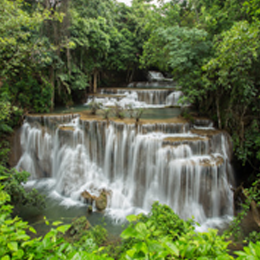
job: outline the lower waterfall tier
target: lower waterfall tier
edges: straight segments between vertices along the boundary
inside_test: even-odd
[[[22,127],[20,136],[22,153],[16,168],[30,171],[32,179],[52,178],[55,182],[53,189],[61,195],[76,201],[82,201],[81,194],[84,190],[93,195],[98,196],[102,191],[106,191],[108,202],[106,212],[116,219],[123,219],[129,214],[149,211],[152,203],[157,200],[168,205],[184,219],[194,216],[196,221],[202,223],[211,218],[233,215],[233,195],[230,188],[233,184],[233,175],[230,160],[232,148],[230,144],[229,136],[225,133],[214,129],[207,120],[197,120],[199,126],[195,126],[183,120],[178,120],[167,123],[150,123],[128,124],[123,122],[80,119],[79,115],[69,116],[28,116]]]

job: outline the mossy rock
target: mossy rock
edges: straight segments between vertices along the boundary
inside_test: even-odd
[[[86,217],[84,216],[78,218],[72,222],[71,226],[68,231],[70,236],[73,236],[89,229],[91,225],[90,224]]]
[[[96,208],[100,211],[102,211],[106,209],[107,205],[107,196],[106,192],[103,191],[98,198],[97,197],[95,201],[96,203]]]

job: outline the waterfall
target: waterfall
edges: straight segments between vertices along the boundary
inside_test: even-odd
[[[115,106],[116,104],[124,108],[130,104],[133,108],[140,108],[138,107],[147,108],[161,108],[169,106],[182,106],[185,104],[179,104],[179,100],[183,95],[181,91],[177,91],[173,89],[136,89],[132,90],[122,89],[100,89],[101,96],[95,96],[95,101],[107,107]],[[86,104],[92,103],[93,98],[91,95],[88,99]]]
[[[159,122],[135,125],[122,122],[89,120],[81,120],[79,115],[67,116],[62,115],[58,116],[27,116],[21,131],[21,145],[23,153],[17,165],[17,169],[28,170],[31,174],[31,179],[51,178],[55,183],[53,190],[65,198],[69,198],[76,202],[81,200],[81,193],[85,190],[94,195],[99,195],[101,190],[109,191],[109,204],[106,212],[117,220],[122,220],[129,214],[149,211],[153,201],[157,200],[168,205],[184,219],[194,216],[196,221],[203,223],[209,219],[233,214],[233,195],[230,187],[233,183],[233,175],[230,163],[232,149],[228,135],[213,128],[210,121],[204,120],[195,120],[194,125],[176,120],[171,123],[163,123]]]

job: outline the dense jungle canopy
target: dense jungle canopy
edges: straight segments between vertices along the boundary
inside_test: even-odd
[[[0,185],[7,179],[17,188],[25,178],[11,172],[8,168],[8,146],[7,137],[13,129],[21,124],[24,113],[43,113],[51,111],[57,105],[71,106],[75,103],[82,103],[88,93],[96,93],[98,86],[112,86],[118,84],[126,84],[137,79],[144,71],[153,70],[161,71],[171,77],[181,86],[187,100],[192,103],[198,114],[212,119],[217,127],[230,133],[232,137],[237,168],[242,174],[242,178],[249,186],[254,180],[257,187],[260,164],[260,0],[199,0],[183,1],[173,0],[166,2],[159,0],[156,5],[147,0],[133,0],[131,6],[111,0],[0,0],[0,133],[1,149],[0,154],[1,170]],[[12,193],[15,188],[6,189],[0,188],[1,200],[1,210],[0,223],[5,223],[6,230],[1,226],[0,231],[0,247],[9,249],[9,253],[0,251],[0,256],[14,252],[13,259],[20,259],[25,257],[25,252],[16,241],[29,240],[25,232],[28,227],[19,220],[9,219],[11,210],[7,202],[14,199]],[[160,237],[160,243],[142,237],[155,222],[153,212],[151,222],[145,219],[122,236],[126,239],[137,236],[144,242],[137,244],[130,242],[135,251],[131,257],[121,259],[137,259],[132,256],[144,247],[155,248],[164,253],[156,258],[149,257],[145,259],[159,259],[171,255],[177,255],[176,247]],[[62,250],[56,243],[57,229],[45,240],[46,246],[40,253],[44,254],[54,246],[62,254],[48,259],[66,259],[63,254],[66,247],[73,257],[67,259],[97,259],[87,254],[78,258],[73,258],[78,249],[72,250],[67,243]],[[8,229],[13,223],[20,230],[19,237],[11,238],[6,243],[2,238],[14,230]],[[197,258],[195,259],[229,259],[222,251],[227,245],[223,243],[223,248],[211,258]],[[37,256],[31,248],[25,259],[41,259],[42,255]],[[178,234],[186,233],[191,229],[188,224]],[[24,202],[32,202],[27,195],[23,195]],[[258,201],[258,191],[254,190],[254,199]],[[31,244],[40,249],[40,241]],[[188,257],[168,259],[191,259]],[[197,241],[202,241],[202,237],[197,236]],[[17,177],[9,178],[10,173]],[[223,254],[223,258],[215,256]],[[17,192],[24,193],[19,188]],[[1,259],[11,259],[7,256]],[[161,234],[167,233],[164,229]],[[65,229],[59,228],[64,233]],[[24,248],[29,247],[27,243]]]

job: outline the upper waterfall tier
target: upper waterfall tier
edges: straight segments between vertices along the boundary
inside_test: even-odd
[[[123,218],[128,214],[149,211],[152,202],[156,200],[169,205],[183,218],[194,216],[197,221],[202,222],[209,218],[233,214],[231,185],[233,181],[230,163],[231,150],[229,137],[226,133],[213,129],[209,120],[195,120],[197,127],[182,119],[175,118],[164,122],[159,120],[147,121],[142,120],[139,124],[135,124],[133,120],[119,121],[90,120],[78,115],[66,115],[62,116],[28,116],[23,124],[21,132],[21,139],[22,155],[16,168],[29,171],[34,179],[46,177],[54,178],[56,182],[55,189],[58,193],[76,200],[80,200],[80,193],[85,190],[97,196],[101,190],[109,190],[109,206],[107,210],[108,214],[119,219]]]
[[[132,88],[150,88],[148,89],[157,88],[172,88],[176,86],[176,83],[174,82],[162,82],[164,81],[158,82],[147,82],[143,81],[145,82],[133,82],[128,84],[127,87]]]
[[[95,102],[101,103],[104,106],[108,107],[118,105],[125,108],[125,107],[130,105],[134,108],[142,107],[143,108],[156,108],[174,106],[182,106],[184,105],[179,103],[179,100],[183,95],[181,91],[172,89],[152,89],[154,90],[148,89],[122,89],[104,88],[100,90],[100,95],[95,95],[89,97],[86,104],[89,104],[95,97]]]
[[[150,83],[151,82],[155,82],[153,81],[162,82],[173,82],[173,79],[171,78],[165,78],[161,72],[155,71],[148,71],[147,76],[147,77]]]

